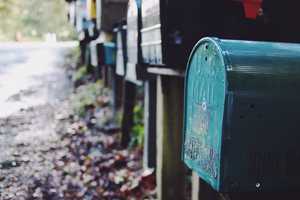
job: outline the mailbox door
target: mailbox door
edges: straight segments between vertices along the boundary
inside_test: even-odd
[[[209,41],[203,41],[198,43],[191,55],[188,65],[188,69],[186,78],[185,93],[185,109],[183,158],[188,167],[189,167],[198,173],[201,178],[208,182],[211,186],[217,190],[220,188],[221,172],[221,156],[223,125],[223,119],[225,99],[226,81],[226,74],[222,55],[218,51],[216,46]]]

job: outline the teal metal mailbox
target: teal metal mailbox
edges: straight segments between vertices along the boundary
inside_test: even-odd
[[[300,44],[223,40],[212,38],[204,38],[197,43],[192,52],[188,63],[186,76],[185,95],[183,159],[186,165],[193,170],[216,190],[225,192],[238,191],[242,192],[253,191],[287,191],[300,189],[300,95]]]
[[[102,42],[98,40],[95,40],[90,43],[91,59],[91,64],[96,67],[98,66],[107,65],[113,66],[116,62],[116,47],[115,43],[111,42]]]
[[[100,49],[100,51],[103,56],[104,60],[104,64],[107,65],[115,65],[116,61],[116,48],[115,43],[110,42],[106,42],[104,43],[103,44],[103,51],[102,53]]]

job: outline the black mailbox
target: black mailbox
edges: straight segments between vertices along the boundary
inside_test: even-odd
[[[224,0],[191,0],[187,2],[184,2],[180,0],[144,0],[142,3],[142,48],[143,62],[155,65],[165,65],[173,67],[179,67],[184,68],[190,51],[198,39],[206,35],[223,36],[223,20],[225,13]]]
[[[97,20],[97,26],[98,30],[111,31],[116,23],[117,23],[124,19],[126,15],[126,11],[127,5],[128,0],[97,0],[96,3],[97,17],[96,22]]]
[[[187,68],[185,91],[184,135],[183,158],[185,163],[196,172],[216,190],[225,192],[238,191],[279,191],[300,190],[300,151],[299,147],[300,141],[299,117],[300,111],[300,95],[297,91],[300,87],[300,44],[222,40],[210,38],[203,38],[195,47],[191,54]]]
[[[178,0],[143,0],[142,5],[142,28],[141,32],[142,36],[142,55],[144,63],[155,65],[161,65],[169,67],[184,68],[190,51],[199,38],[204,37],[217,37],[229,39],[239,39],[267,41],[275,41],[296,42],[300,41],[300,27],[290,22],[300,17],[300,12],[297,11],[300,5],[300,1],[290,0],[285,1],[273,0],[265,0],[261,2],[258,0],[192,0],[185,2]],[[254,10],[249,11],[248,7],[254,7]],[[252,13],[250,12],[258,12],[256,15]]]

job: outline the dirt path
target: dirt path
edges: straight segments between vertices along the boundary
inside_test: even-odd
[[[49,45],[36,43],[23,45],[13,44],[7,45],[0,50],[1,54],[0,63],[0,91],[1,95],[0,100],[0,200],[13,199],[20,200],[27,199],[30,192],[30,187],[43,179],[45,179],[49,171],[53,166],[52,161],[61,149],[61,143],[57,134],[59,128],[58,123],[63,118],[68,118],[68,105],[64,99],[69,95],[71,91],[70,82],[64,67],[65,56],[75,45],[65,44]]]

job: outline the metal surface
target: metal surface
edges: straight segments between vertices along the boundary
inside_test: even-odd
[[[164,65],[170,67],[181,68],[185,68],[188,56],[192,48],[199,38],[206,36],[214,36],[230,38],[240,37],[239,24],[232,24],[243,16],[238,13],[243,11],[243,6],[237,7],[238,3],[236,2],[224,0],[192,0],[187,3],[177,0],[170,1],[164,0],[144,0],[142,6],[142,48],[143,62],[146,63],[156,65]]]
[[[185,108],[183,158],[185,163],[216,190],[221,191],[278,191],[295,190],[300,188],[300,151],[298,142],[300,138],[298,117],[300,112],[300,96],[297,92],[300,88],[300,45],[285,43],[257,42],[228,40],[205,38],[198,42],[191,54],[188,64],[185,91]]]
[[[300,42],[300,26],[296,26],[290,22],[300,17],[300,13],[298,9],[300,6],[300,1],[289,0],[285,1],[275,0],[264,0],[261,4],[260,0],[192,0],[187,3],[177,0],[167,1],[169,0],[143,0],[142,7],[142,44],[141,42],[142,50],[143,62],[152,65],[164,65],[171,68],[185,68],[188,56],[193,47],[200,37],[217,37],[229,39],[290,42]],[[256,2],[258,4],[251,4]]]
[[[114,25],[122,20],[126,17],[126,12],[127,4],[128,0],[96,0],[97,18],[97,27],[99,30],[108,31],[112,31]]]

